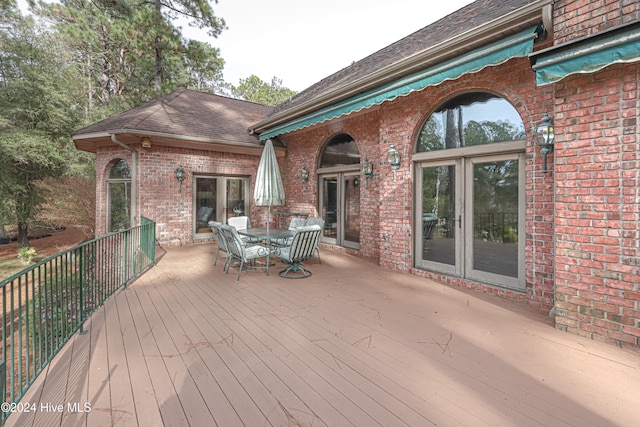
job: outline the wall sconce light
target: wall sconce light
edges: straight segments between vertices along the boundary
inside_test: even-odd
[[[368,190],[368,182],[369,178],[373,177],[373,167],[368,158],[365,158],[365,160],[362,166],[362,172],[366,179],[366,181],[365,185]]]
[[[309,172],[305,165],[303,166],[301,170],[301,180],[303,187],[303,191],[306,191],[305,186],[305,185],[309,180]]]
[[[182,165],[178,165],[180,166],[175,170],[176,179],[178,180],[179,184],[179,191],[181,191],[182,183],[185,178],[186,174],[186,172]]]
[[[400,168],[401,160],[399,151],[394,147],[396,146],[392,143],[391,142],[391,146],[387,154],[387,161],[392,167],[393,173],[394,175],[393,182],[396,182],[396,170]]]
[[[151,146],[151,141],[149,137],[143,137],[141,141],[141,144],[142,148],[150,148]]]
[[[540,124],[536,127],[536,134],[537,144],[540,148],[540,152],[543,158],[543,168],[542,172],[546,174],[549,170],[547,168],[547,156],[554,152],[554,142],[555,136],[553,123],[547,113],[545,113]]]

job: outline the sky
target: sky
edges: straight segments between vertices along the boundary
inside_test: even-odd
[[[473,2],[469,0],[331,0],[315,1],[293,0],[220,0],[214,6],[215,15],[226,20],[228,28],[215,39],[197,33],[183,25],[184,33],[187,37],[209,42],[212,46],[220,49],[221,56],[225,61],[224,80],[236,86],[241,78],[246,78],[253,74],[269,84],[274,76],[282,80],[282,86],[299,92],[324,78],[457,10]]]

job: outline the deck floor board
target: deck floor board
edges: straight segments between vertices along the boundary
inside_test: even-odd
[[[572,426],[633,425],[640,417],[640,351],[622,349],[556,330],[547,316],[528,305],[450,287],[415,276],[381,269],[367,260],[324,250],[321,264],[314,260],[307,264],[313,275],[303,280],[284,280],[277,275],[281,265],[270,267],[270,277],[260,270],[243,273],[239,282],[235,271],[225,274],[220,263],[214,267],[215,245],[170,248],[154,268],[108,300],[85,324],[86,334],[74,336],[34,383],[21,401],[64,406],[62,412],[46,411],[10,415],[6,426],[257,426],[496,426]],[[90,412],[70,411],[68,405],[90,403]]]

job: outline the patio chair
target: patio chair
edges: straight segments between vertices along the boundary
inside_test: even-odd
[[[310,226],[304,226],[297,229],[290,246],[276,248],[275,255],[290,265],[279,273],[280,277],[293,279],[309,277],[312,273],[301,265],[304,260],[312,258],[322,231],[321,225],[314,225]]]
[[[227,223],[231,226],[238,230],[245,230],[251,228],[250,218],[247,216],[239,216],[233,217],[228,218]],[[241,239],[245,242],[257,243],[257,241],[245,236],[241,236]]]
[[[227,263],[229,255],[228,254],[228,250],[226,240],[222,234],[221,228],[223,224],[219,222],[215,221],[209,221],[208,224],[212,231],[214,240],[216,241],[218,249],[217,248],[216,256],[214,262],[214,267],[217,263],[218,257],[220,252],[223,252],[225,255],[225,260],[224,269],[226,272]]]
[[[305,225],[307,226],[316,225],[320,225],[322,231],[325,227],[325,221],[321,218],[308,218],[306,221]],[[317,254],[318,260],[321,265],[321,263],[319,248],[319,243],[320,239],[318,239],[314,250]]]
[[[226,270],[227,275],[233,259],[239,263],[237,280],[239,280],[242,272],[250,269],[265,268],[267,277],[269,273],[268,269],[270,260],[271,248],[260,244],[248,244],[243,241],[234,227],[229,225],[221,225],[221,231],[222,235],[225,239],[228,251],[228,260]],[[266,262],[264,267],[255,265],[255,260],[260,258],[266,258]],[[246,270],[242,269],[246,266]]]
[[[288,227],[289,230],[294,231],[301,227],[305,225],[306,221],[304,218],[292,218]],[[292,241],[292,237],[282,239],[274,240],[273,243],[279,246],[289,246]]]

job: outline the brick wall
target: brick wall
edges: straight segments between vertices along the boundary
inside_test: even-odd
[[[164,147],[152,144],[152,148],[146,149],[138,148],[138,192],[137,196],[140,215],[156,220],[157,224],[157,237],[161,244],[173,245],[193,243],[193,174],[212,175],[241,176],[250,177],[252,198],[259,156],[255,156]],[[96,234],[100,235],[106,233],[106,179],[109,168],[117,159],[123,158],[132,166],[132,153],[122,149],[99,149],[97,159],[97,197]],[[250,212],[252,224],[264,225],[265,208],[252,206]],[[175,176],[175,170],[181,163],[187,172],[181,190]]]
[[[554,44],[560,44],[594,34],[613,27],[640,19],[640,3],[636,0],[555,0],[554,5],[553,17],[554,35]]]
[[[374,167],[374,177],[369,180],[369,188],[360,185],[361,207],[361,255],[378,259],[381,266],[433,278],[454,285],[480,289],[514,299],[532,302],[548,309],[553,306],[554,296],[553,259],[554,255],[553,220],[553,176],[540,173],[542,162],[538,149],[533,148],[532,131],[545,113],[553,111],[553,88],[535,86],[535,77],[528,60],[524,58],[511,60],[497,67],[489,67],[477,73],[405,96],[346,118],[340,118],[281,136],[287,147],[286,167],[289,171],[285,183],[288,209],[316,212],[318,200],[317,165],[322,149],[332,136],[338,133],[346,133],[352,136],[358,146],[362,161],[367,156]],[[420,128],[432,111],[447,99],[463,92],[476,90],[491,91],[510,101],[521,115],[527,132],[526,167],[526,295],[463,279],[413,269],[413,256],[414,192],[412,155]],[[386,161],[386,155],[392,141],[401,153],[402,167],[397,171],[395,183],[391,168]],[[303,192],[298,173],[304,164],[310,171],[310,181]]]
[[[554,115],[557,135],[556,144],[556,290],[557,324],[559,328],[596,339],[615,343],[640,345],[640,179],[640,141],[637,122],[640,114],[640,66],[634,65],[614,65],[594,75],[578,75],[569,77],[557,84]]]

